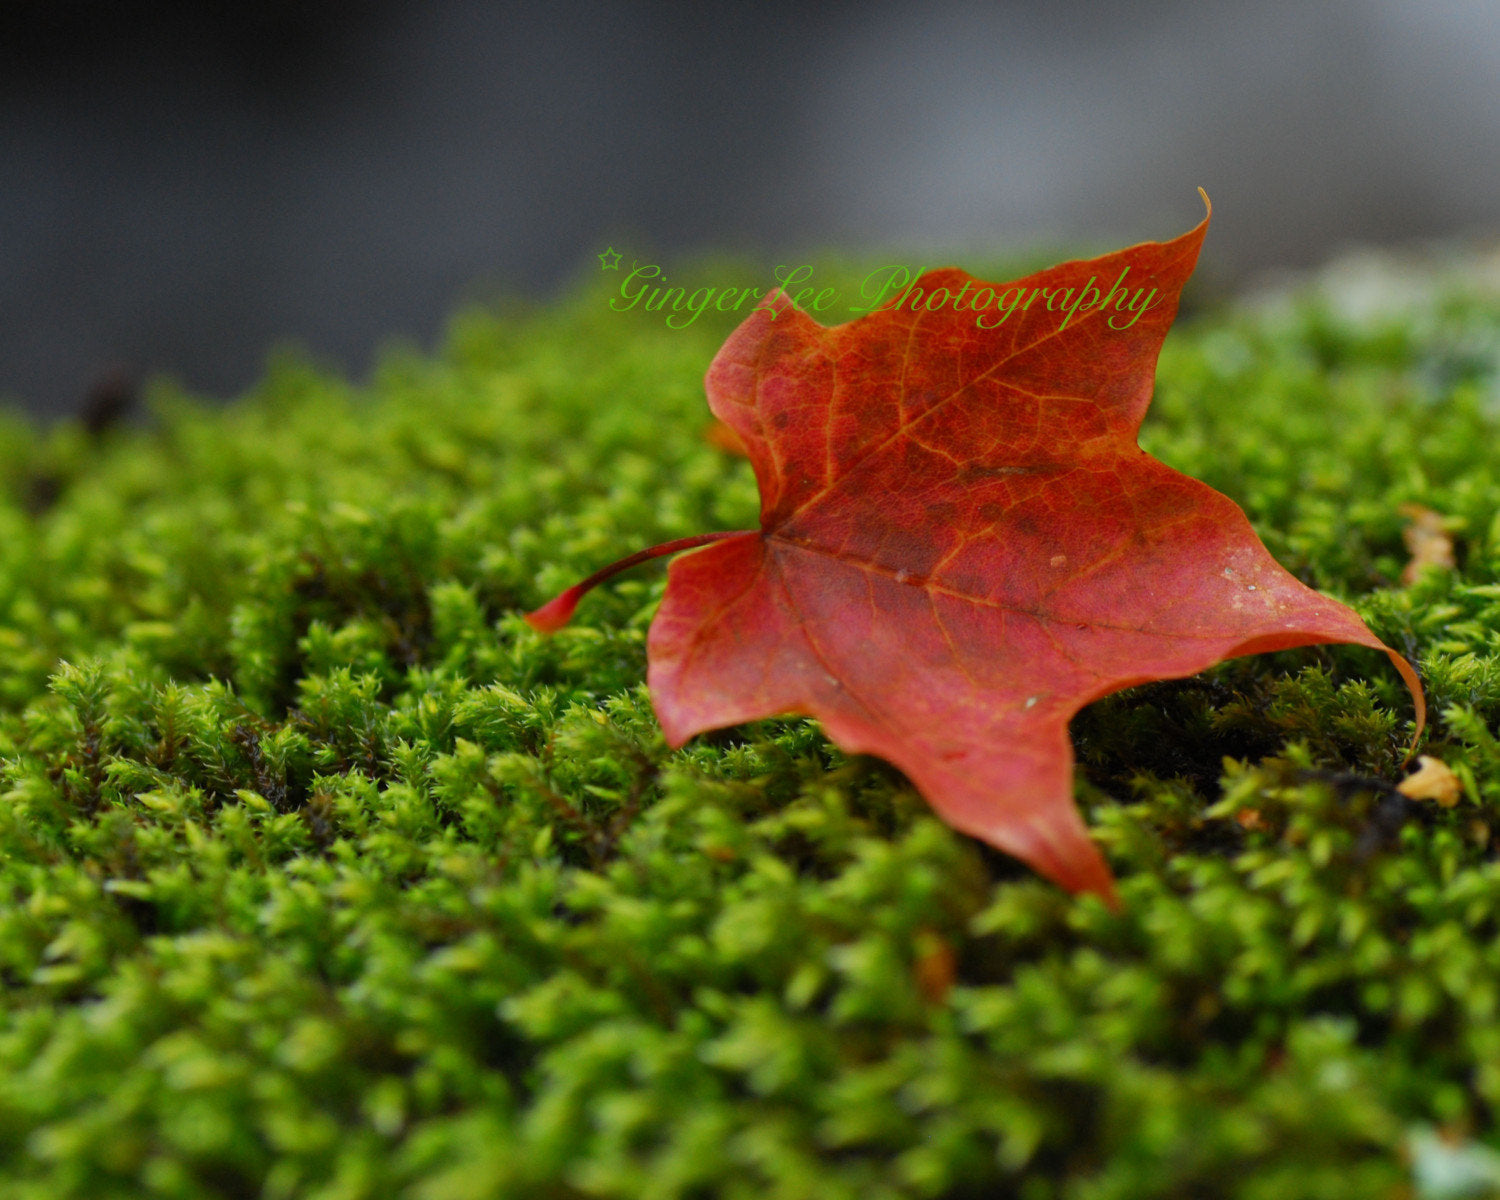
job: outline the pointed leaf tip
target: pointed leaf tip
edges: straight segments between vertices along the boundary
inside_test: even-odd
[[[1426,705],[1425,694],[1418,674],[1413,664],[1395,650],[1382,646],[1398,672],[1412,697],[1414,709],[1414,729],[1411,741],[1404,761],[1410,763],[1426,726]]]

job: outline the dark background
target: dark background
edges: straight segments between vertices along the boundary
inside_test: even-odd
[[[1229,280],[1272,266],[1312,264],[1349,245],[1500,232],[1500,5],[1429,0],[1321,3],[1188,1],[904,4],[480,3],[475,0],[269,0],[177,6],[0,1],[0,396],[40,412],[75,412],[116,373],[170,374],[204,395],[229,396],[254,381],[270,348],[291,339],[359,374],[391,337],[429,345],[460,301],[507,292],[546,299],[588,268],[608,240],[662,256],[726,247],[783,262],[812,247],[991,247],[1048,240],[1116,244],[1172,237],[1200,219],[1199,184],[1215,199],[1215,221],[1203,261]]]

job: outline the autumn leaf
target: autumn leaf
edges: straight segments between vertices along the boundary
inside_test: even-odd
[[[1348,642],[1386,651],[1413,694],[1419,732],[1425,716],[1417,675],[1347,607],[1304,586],[1273,560],[1233,501],[1147,455],[1135,441],[1151,397],[1156,360],[1208,227],[1208,218],[1181,238],[1058,266],[1009,284],[986,284],[955,268],[930,272],[878,310],[842,326],[821,327],[780,294],[730,335],[706,373],[709,407],[742,442],[760,484],[760,529],[686,539],[639,553],[598,573],[527,617],[540,630],[560,627],[588,587],[646,556],[705,546],[671,563],[665,595],[648,634],[648,689],[668,743],[675,747],[701,732],[779,714],[811,714],[844,751],[876,755],[898,766],[947,823],[1016,856],[1064,886],[1116,901],[1113,879],[1073,803],[1069,721],[1086,703],[1141,682],[1192,675],[1225,658],[1319,643]]]
[[[1422,754],[1417,761],[1418,769],[1397,786],[1397,790],[1410,799],[1434,801],[1443,807],[1454,807],[1462,794],[1462,781],[1442,760]]]
[[[1411,557],[1400,578],[1401,583],[1408,586],[1416,582],[1427,568],[1434,567],[1446,570],[1456,570],[1453,539],[1448,529],[1448,522],[1441,514],[1425,506],[1414,504],[1403,504],[1399,511],[1410,520],[1402,534]]]

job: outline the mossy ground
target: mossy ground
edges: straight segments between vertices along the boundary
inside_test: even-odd
[[[1146,448],[1236,498],[1284,565],[1358,608],[1379,635],[1421,664],[1434,717],[1426,748],[1460,773],[1466,795],[1449,810],[1395,794],[1412,711],[1381,656],[1340,646],[1258,657],[1109,698],[1077,718],[1078,797],[1122,884],[1123,914],[1068,895],[938,822],[896,771],[836,752],[807,720],[766,721],[665,749],[644,688],[644,638],[664,577],[649,567],[588,597],[574,626],[543,640],[518,615],[609,560],[654,541],[753,523],[757,499],[748,466],[706,445],[701,375],[728,326],[610,312],[599,289],[551,310],[460,316],[440,354],[392,353],[366,388],[285,358],[252,396],[219,412],[159,390],[146,429],[0,428],[0,1195],[27,1200],[193,1197],[479,1200],[490,1197],[807,1198],[1433,1197],[1483,1194],[1500,1100],[1500,302],[1443,282],[1374,314],[1312,289],[1271,307],[1229,307],[1185,317],[1164,351]],[[1448,517],[1460,565],[1402,586],[1404,503]]]

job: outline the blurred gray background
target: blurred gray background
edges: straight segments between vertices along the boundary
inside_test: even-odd
[[[1199,184],[1215,199],[1215,221],[1203,262],[1224,278],[1320,261],[1346,246],[1500,232],[1500,4],[1436,0],[963,3],[479,3],[475,0],[272,0],[175,6],[0,0],[0,397],[42,413],[78,412],[130,378],[166,372],[206,396],[231,396],[254,381],[270,348],[290,339],[360,375],[390,338],[430,344],[461,300],[506,292],[546,299],[590,267],[608,240],[669,257],[719,247],[787,262],[809,247],[949,247],[1088,240],[1119,244],[1173,236],[1200,219]]]

